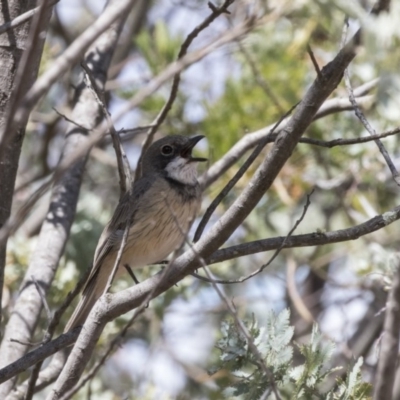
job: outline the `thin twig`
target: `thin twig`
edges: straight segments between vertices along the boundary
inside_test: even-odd
[[[350,79],[349,69],[347,67],[344,72],[344,79],[350,102],[351,102],[354,108],[354,112],[360,121],[371,136],[377,136],[377,132],[375,130],[369,122],[361,109],[358,104],[354,94]],[[391,173],[394,180],[399,187],[400,185],[400,176],[384,145],[378,138],[374,140],[386,163]],[[348,25],[346,20],[343,30],[342,43],[344,42],[347,31]]]
[[[218,280],[210,283],[226,284],[241,283],[259,274],[272,263],[279,254],[284,247],[285,247],[286,243],[296,229],[303,220],[311,203],[310,198],[314,190],[306,196],[306,202],[304,206],[303,211],[300,217],[286,236],[280,245],[276,250],[269,260],[255,271],[248,275],[235,280]],[[202,280],[209,282],[208,279],[196,273],[192,273],[193,276]]]
[[[159,127],[163,122],[168,114],[176,98],[180,81],[181,71],[180,71],[175,74],[173,79],[169,97],[147,133],[147,135],[142,147],[142,151],[139,159],[135,173],[135,181],[142,175],[142,164],[143,156],[153,141],[153,138]],[[221,7],[217,8],[212,3],[208,3],[209,7],[211,8],[212,12],[204,21],[192,30],[182,44],[177,57],[177,61],[185,56],[190,45],[200,32],[207,28],[212,22],[222,14],[226,13],[227,9],[235,0],[225,0]]]
[[[76,126],[85,131],[89,131],[91,130],[86,127],[71,119],[64,114],[62,113],[54,107],[51,108],[57,113],[55,114],[57,114],[68,122]]]
[[[11,342],[17,343],[25,346],[32,347],[36,346],[41,343],[39,342],[34,342],[24,341],[17,339],[11,338],[10,341]]]
[[[350,139],[344,139],[340,138],[329,141],[324,141],[316,139],[303,137],[299,142],[306,143],[319,146],[321,147],[332,148],[336,146],[344,146],[365,143],[373,141],[390,136],[394,135],[400,132],[400,126],[391,130],[386,131],[379,134],[374,134],[374,135],[356,138]]]
[[[307,52],[309,55],[314,67],[318,77],[318,79],[321,79],[322,77],[320,68],[313,52],[310,45],[308,43],[307,45]]]
[[[280,101],[274,93],[269,84],[266,80],[262,75],[255,61],[252,56],[247,50],[240,39],[235,42],[237,42],[239,49],[245,58],[252,72],[257,83],[265,93],[271,100],[280,114],[284,114],[284,108],[281,104]]]
[[[129,208],[128,213],[128,217],[119,249],[113,268],[112,272],[108,278],[103,294],[105,294],[109,291],[118,269],[126,245],[129,232],[132,221],[132,216],[130,210],[131,199],[133,198],[133,189],[129,163],[121,144],[119,136],[114,127],[109,113],[104,102],[104,94],[100,92],[89,68],[83,61],[81,65],[85,72],[88,86],[92,92],[107,121],[108,127],[111,134],[118,163],[118,168],[120,180],[120,201],[127,191],[127,183],[129,188],[128,193],[128,202]]]
[[[92,92],[99,106],[100,107],[107,122],[108,128],[111,134],[114,149],[116,154],[120,182],[120,200],[127,191],[128,179],[129,181],[129,188],[131,184],[130,171],[129,163],[120,141],[118,133],[117,133],[113,124],[108,110],[105,105],[104,93],[100,89],[97,84],[88,65],[83,60],[81,65],[85,73],[86,81],[88,87]]]
[[[211,256],[207,258],[208,265],[218,263],[240,257],[259,253],[274,250],[278,248],[283,244],[283,248],[295,248],[313,246],[318,246],[351,241],[372,233],[384,228],[400,219],[400,206],[376,216],[358,225],[348,228],[325,232],[316,232],[299,235],[295,235],[288,237],[279,237],[264,239],[232,246],[217,250]]]

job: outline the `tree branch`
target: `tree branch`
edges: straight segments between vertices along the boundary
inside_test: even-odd
[[[351,240],[355,240],[361,237],[379,230],[387,226],[400,219],[400,206],[377,216],[363,223],[350,228],[327,232],[318,232],[299,235],[289,236],[285,242],[285,237],[280,237],[265,239],[237,245],[218,250],[208,258],[206,260],[208,264],[213,264],[239,257],[277,249],[284,243],[283,248],[289,248],[313,246],[319,246],[329,244],[338,243]]]

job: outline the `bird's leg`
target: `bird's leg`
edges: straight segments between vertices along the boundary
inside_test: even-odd
[[[135,284],[139,284],[140,283],[133,272],[131,268],[128,264],[124,264],[124,266],[128,273],[135,283]]]

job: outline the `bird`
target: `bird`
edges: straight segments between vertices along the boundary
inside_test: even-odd
[[[96,248],[90,273],[83,289],[81,299],[63,331],[68,332],[83,324],[95,303],[103,293],[117,257],[127,224],[130,224],[126,242],[119,266],[119,271],[125,265],[135,269],[162,261],[171,253],[182,245],[201,205],[201,189],[197,179],[197,164],[208,160],[205,158],[193,157],[192,151],[195,146],[205,136],[201,135],[190,137],[179,135],[170,135],[154,142],[144,154],[142,164],[142,176],[134,182],[131,190],[122,196],[109,223],[104,228]]]

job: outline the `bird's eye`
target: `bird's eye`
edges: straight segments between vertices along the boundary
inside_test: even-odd
[[[161,149],[161,153],[164,155],[171,155],[173,151],[173,148],[169,145],[164,145]]]

